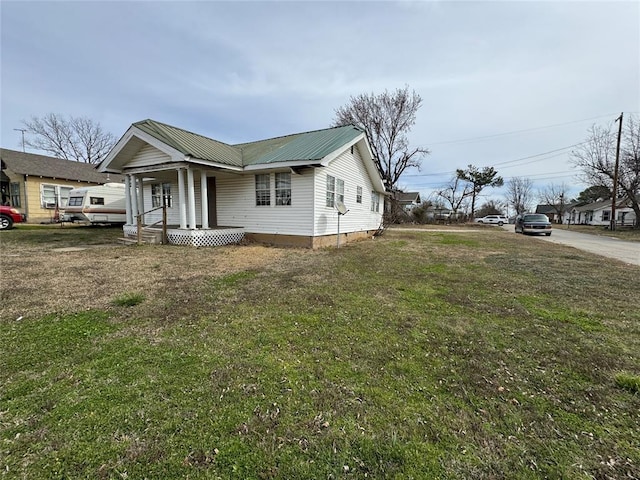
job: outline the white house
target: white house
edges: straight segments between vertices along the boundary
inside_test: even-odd
[[[581,206],[575,207],[571,213],[572,223],[581,224],[607,226],[611,225],[612,199],[601,201],[586,204]],[[631,207],[628,199],[624,198],[617,201],[616,206],[616,224],[624,226],[634,226],[636,221],[635,213]]]
[[[137,217],[141,216],[143,226],[162,222],[162,204],[166,204],[169,243],[198,246],[210,246],[236,242],[244,237],[259,242],[315,248],[336,243],[339,228],[340,242],[372,236],[381,226],[385,189],[363,131],[353,126],[338,127],[234,145],[230,145],[153,120],[145,120],[133,124],[99,166],[99,171],[125,174],[127,223],[123,228],[126,236],[135,236],[137,229]],[[348,211],[339,217],[335,204],[341,201]]]

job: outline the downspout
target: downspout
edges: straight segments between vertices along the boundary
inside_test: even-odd
[[[25,208],[25,213],[27,220],[28,222],[29,220],[29,206],[27,188],[27,183],[28,175],[24,173],[24,188]]]

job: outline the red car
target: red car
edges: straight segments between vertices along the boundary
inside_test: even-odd
[[[5,206],[0,206],[0,230],[11,229],[14,223],[20,223],[26,221],[26,216],[13,207]]]

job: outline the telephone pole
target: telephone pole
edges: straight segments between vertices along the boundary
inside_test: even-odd
[[[616,230],[616,208],[617,194],[618,180],[619,158],[621,138],[622,131],[623,117],[623,111],[621,114],[615,121],[619,121],[619,127],[617,141],[615,164],[614,172],[613,185],[612,194],[613,192],[610,226],[610,230]]]
[[[25,153],[25,132],[28,130],[24,129],[15,128],[12,130],[19,131],[22,133],[22,145],[23,153]]]

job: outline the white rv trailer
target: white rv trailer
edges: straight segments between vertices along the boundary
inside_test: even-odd
[[[85,187],[74,189],[69,192],[69,197],[67,205],[64,209],[63,220],[95,223],[126,223],[125,189],[125,185],[120,183],[106,183],[102,185]]]

